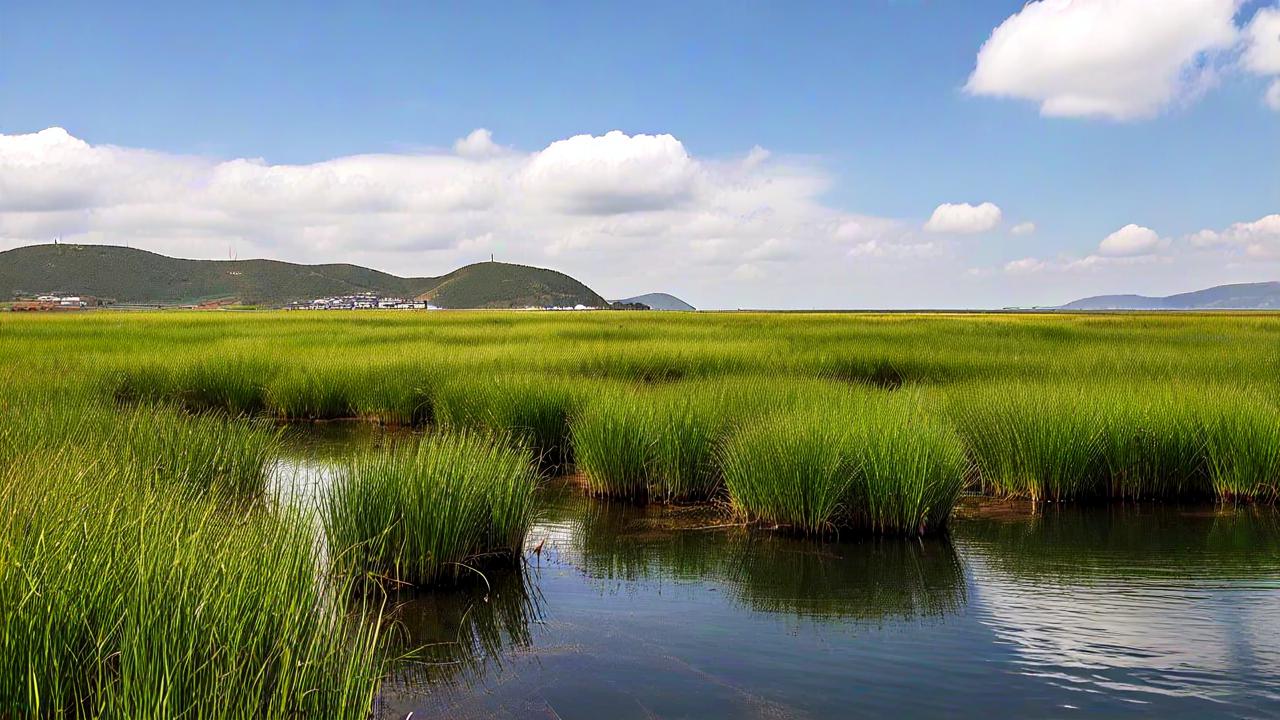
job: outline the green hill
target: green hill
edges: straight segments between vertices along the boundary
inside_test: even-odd
[[[580,304],[593,307],[607,307],[607,301],[572,277],[555,271],[525,266],[491,262],[484,262],[466,266],[440,278],[433,288],[417,296],[444,308],[501,308],[539,306],[571,307]]]
[[[562,273],[539,268],[492,262],[468,265],[442,277],[404,278],[359,266],[347,264],[305,265],[263,259],[234,261],[177,259],[146,251],[114,246],[47,244],[19,248],[0,253],[0,299],[49,293],[77,294],[111,299],[123,303],[158,304],[190,304],[231,298],[244,303],[275,306],[327,296],[372,292],[387,296],[424,297],[439,306],[450,308],[499,308],[556,305],[606,306],[606,302],[590,288]]]

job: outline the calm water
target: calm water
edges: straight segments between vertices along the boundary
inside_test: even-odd
[[[805,542],[729,527],[715,511],[697,508],[645,508],[589,501],[563,482],[546,489],[544,515],[529,534],[529,548],[544,544],[524,572],[490,573],[491,585],[419,597],[396,610],[413,642],[432,644],[432,656],[389,683],[380,701],[380,717],[573,718],[1080,717],[1280,717],[1280,514],[1160,505],[1050,507],[1035,515],[1022,506],[965,503],[948,540]],[[309,444],[307,452],[321,459],[372,436],[361,430],[356,437]]]

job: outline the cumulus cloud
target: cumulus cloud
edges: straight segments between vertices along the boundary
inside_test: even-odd
[[[1245,41],[1240,63],[1246,70],[1261,76],[1280,76],[1280,6],[1273,8],[1265,8],[1258,11],[1245,30]],[[1264,102],[1272,109],[1280,112],[1280,77],[1270,83],[1264,95]]]
[[[501,146],[482,128],[457,141],[451,150],[419,153],[353,155],[308,164],[280,165],[258,158],[217,159],[87,143],[58,127],[36,133],[0,136],[0,249],[63,237],[66,242],[125,244],[180,256],[213,258],[262,256],[302,262],[354,261],[404,274],[435,274],[494,253],[508,261],[550,265],[580,276],[608,294],[708,286],[734,277],[780,276],[854,269],[848,251],[866,241],[894,244],[910,231],[904,222],[835,210],[819,199],[830,188],[827,175],[811,163],[772,155],[758,147],[731,158],[696,158],[672,135],[577,135],[529,152]]]
[[[491,131],[484,128],[479,128],[474,130],[465,137],[455,141],[454,149],[457,154],[466,157],[481,158],[502,153],[504,149],[493,141]]]
[[[1280,257],[1280,214],[1271,214],[1251,222],[1238,222],[1220,231],[1206,229],[1192,235],[1188,239],[1191,245],[1198,248],[1219,248],[1242,253],[1248,257],[1271,259]]]
[[[1234,22],[1236,0],[1041,0],[1029,3],[998,26],[980,50],[965,88],[970,94],[1023,99],[1037,102],[1045,116],[1098,116],[1121,120],[1150,117],[1177,100],[1193,95],[1213,81],[1216,59],[1236,45],[1239,31]]]
[[[1023,222],[1013,226],[1010,231],[1010,233],[1016,236],[1024,236],[1036,233],[1037,227],[1034,222]]]
[[[532,158],[524,172],[524,182],[529,191],[540,195],[564,211],[587,214],[607,214],[668,209],[691,200],[699,179],[700,167],[689,155],[680,141],[670,135],[626,135],[618,130],[601,136],[581,135],[554,142]]]
[[[984,202],[976,206],[966,203],[953,204],[945,203],[938,206],[923,227],[926,232],[957,234],[974,234],[989,231],[998,225],[1002,217],[1001,208],[990,202]]]
[[[1098,253],[1103,256],[1110,257],[1129,257],[1150,254],[1157,251],[1165,244],[1157,233],[1149,228],[1133,224],[1129,224],[1110,234],[1102,240],[1098,247]]]
[[[1280,7],[1262,9],[1257,12],[1245,30],[1245,47],[1241,59],[1242,65],[1250,71],[1260,75],[1280,75]]]

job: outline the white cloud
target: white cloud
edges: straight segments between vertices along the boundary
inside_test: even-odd
[[[1242,65],[1248,70],[1259,75],[1280,75],[1280,6],[1273,8],[1263,8],[1256,13],[1244,32],[1245,47],[1241,59]]]
[[[1247,70],[1257,75],[1264,76],[1280,75],[1280,5],[1273,8],[1263,8],[1256,13],[1244,32],[1244,49],[1241,56],[1241,65]],[[1280,78],[1271,81],[1264,95],[1264,103],[1272,109],[1280,112]]]
[[[1220,273],[1225,269],[1240,269],[1280,260],[1280,214],[1271,214],[1250,222],[1237,222],[1221,230],[1206,229],[1184,236],[1175,244],[1148,228],[1130,224],[1108,235],[1100,244],[1096,252],[1082,257],[1065,254],[1052,259],[1028,257],[1006,262],[1002,268],[1006,275],[1023,275],[1050,271],[1061,273],[1116,271],[1141,265],[1146,273],[1155,267],[1182,267],[1186,273],[1198,276],[1206,272]]]
[[[914,241],[908,238],[901,238],[892,240],[880,239],[874,239],[861,242],[849,249],[848,253],[849,257],[901,260],[936,258],[945,254],[947,249],[935,242],[924,242]]]
[[[474,130],[465,137],[454,141],[454,150],[459,156],[474,158],[481,158],[496,155],[501,153],[505,150],[493,141],[491,131],[484,128],[479,128]]]
[[[976,206],[965,203],[954,204],[948,203],[941,204],[935,209],[923,228],[926,232],[957,234],[974,234],[989,231],[1000,223],[1002,216],[1001,208],[990,202],[985,202]]]
[[[1098,247],[1098,253],[1103,256],[1110,257],[1128,257],[1151,254],[1158,250],[1165,244],[1157,233],[1149,228],[1134,224],[1130,224],[1112,233],[1102,240]]]
[[[1264,96],[1264,102],[1273,110],[1280,112],[1280,78],[1271,82]]]
[[[752,147],[743,161],[744,168],[749,169],[753,168],[768,160],[772,154],[766,149],[758,145]]]
[[[1022,222],[1012,227],[1010,231],[1011,234],[1017,236],[1024,236],[1036,233],[1037,227],[1034,222]]]
[[[618,130],[601,136],[579,135],[552,143],[545,149],[535,154],[525,169],[523,178],[529,192],[541,195],[552,204],[565,211],[591,215],[669,209],[690,201],[700,178],[700,166],[689,155],[680,141],[670,135],[642,135],[628,136]]]
[[[849,213],[825,205],[819,198],[829,189],[828,175],[809,162],[772,155],[759,147],[729,159],[696,158],[671,135],[579,135],[531,152],[502,147],[483,129],[459,140],[451,151],[346,156],[309,164],[277,165],[258,158],[217,159],[87,143],[56,127],[38,133],[0,136],[0,249],[62,237],[67,242],[125,244],[183,257],[226,258],[231,247],[240,258],[265,257],[302,262],[356,262],[404,274],[438,274],[495,253],[500,260],[549,265],[578,276],[605,294],[699,288],[699,306],[737,302],[732,278],[765,273],[804,290],[807,304],[821,298],[838,307],[844,296],[839,271],[858,271],[848,251],[871,239],[891,246],[909,233],[907,225],[896,220]]]
[[[1146,265],[1159,262],[1166,262],[1170,259],[1151,252],[1148,252],[1143,254],[1127,255],[1092,254],[1078,259],[1065,259],[1059,263],[1059,268],[1070,271],[1080,271],[1091,270],[1109,267],[1122,267],[1138,265]]]
[[[1235,252],[1241,252],[1247,257],[1267,259],[1280,258],[1280,214],[1271,214],[1251,222],[1237,222],[1221,231],[1217,231],[1206,229],[1189,236],[1188,240],[1193,247],[1202,248],[1220,248]]]
[[[1036,258],[1029,257],[1007,262],[1004,266],[1005,272],[1012,274],[1025,274],[1037,272],[1044,270],[1047,266],[1046,262]]]
[[[1122,120],[1152,116],[1178,99],[1191,96],[1212,82],[1216,56],[1234,46],[1239,32],[1233,22],[1238,0],[1043,0],[1029,3],[997,27],[978,53],[976,65],[965,87],[970,94],[1024,99],[1039,103],[1045,116],[1099,116]]]

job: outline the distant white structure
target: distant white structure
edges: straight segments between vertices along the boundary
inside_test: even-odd
[[[529,310],[569,311],[583,311],[598,310],[602,308],[591,306],[587,306],[582,304],[578,304],[573,306],[546,306],[542,307],[530,306],[524,309]]]
[[[36,298],[36,302],[55,304],[61,307],[86,307],[87,303],[79,296],[40,295]]]
[[[296,302],[288,304],[285,309],[292,310],[352,310],[375,309],[401,309],[434,310],[441,309],[422,300],[411,300],[394,297],[382,297],[374,293],[359,293],[355,294],[320,298],[307,302]]]

